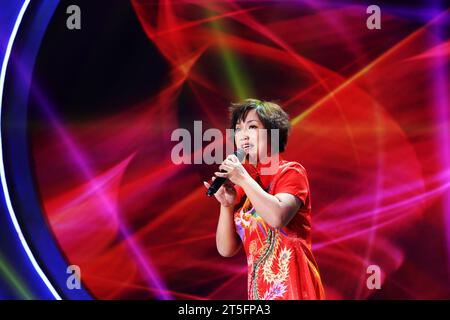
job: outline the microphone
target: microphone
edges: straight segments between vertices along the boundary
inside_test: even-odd
[[[210,197],[214,195],[223,184],[225,182],[226,178],[222,177],[216,177],[216,178],[207,190],[206,195]],[[240,162],[245,158],[246,154],[244,150],[242,149],[237,149],[234,153],[237,157]],[[226,172],[225,170],[221,170],[221,172]]]

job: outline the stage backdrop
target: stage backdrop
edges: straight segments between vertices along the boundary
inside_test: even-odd
[[[60,1],[46,30],[32,72],[27,126],[30,156],[34,182],[48,226],[68,264],[80,266],[83,284],[95,299],[246,299],[246,259],[243,252],[232,258],[222,258],[215,249],[215,232],[219,211],[218,201],[206,197],[202,181],[210,178],[218,165],[172,163],[172,131],[182,127],[194,134],[194,121],[202,121],[203,130],[228,128],[228,103],[251,97],[279,102],[291,116],[292,128],[284,158],[300,162],[306,168],[311,185],[313,248],[329,299],[411,299],[450,298],[449,262],[450,242],[449,59],[450,55],[449,10],[436,2],[401,4],[394,1],[380,1],[381,29],[370,29],[367,25],[369,3],[347,1],[132,1],[75,1],[81,9],[81,30],[66,29],[68,3]],[[381,290],[367,288],[368,267],[374,265],[381,269]],[[210,142],[205,140],[192,154],[201,152]]]

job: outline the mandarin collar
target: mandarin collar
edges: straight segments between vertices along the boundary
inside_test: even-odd
[[[261,170],[266,167],[270,167],[271,163],[263,163],[259,162],[255,165],[257,166],[250,164],[246,159],[243,164],[242,164],[247,171],[253,179],[259,183],[264,189],[268,188],[276,172],[275,172],[271,174],[261,174]],[[278,156],[278,166],[284,159],[280,153]]]

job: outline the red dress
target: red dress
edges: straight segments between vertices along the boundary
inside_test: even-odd
[[[251,176],[259,183],[262,188],[271,194],[288,193],[298,197],[302,202],[302,206],[291,221],[283,228],[272,228],[262,219],[251,205],[242,188],[236,185],[237,196],[234,217],[237,232],[242,240],[247,257],[248,269],[248,298],[252,300],[288,300],[311,299],[324,299],[325,296],[317,265],[313,256],[311,246],[311,206],[309,186],[305,169],[298,162],[288,162],[280,156],[279,166],[274,175],[261,175],[261,169],[265,166],[259,164],[255,167],[244,162],[244,166]]]

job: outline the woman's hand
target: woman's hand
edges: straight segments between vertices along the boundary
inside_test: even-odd
[[[230,181],[226,180],[223,184],[214,195],[215,197],[220,203],[223,207],[233,207],[236,199],[236,191],[233,185]],[[204,181],[204,184],[207,190],[210,186],[209,182]],[[213,181],[217,178],[213,176],[212,181]]]
[[[219,167],[219,170],[223,170],[226,172],[215,172],[216,177],[223,177],[229,179],[233,184],[241,185],[246,179],[250,177],[250,176],[237,157],[233,153],[225,159]]]

